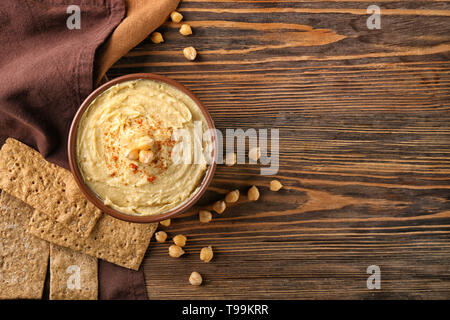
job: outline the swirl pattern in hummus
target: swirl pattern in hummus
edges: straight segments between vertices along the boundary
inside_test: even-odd
[[[196,191],[207,169],[207,162],[202,152],[194,155],[194,141],[200,142],[201,150],[207,149],[201,135],[208,128],[200,109],[187,95],[168,84],[151,80],[140,79],[117,84],[110,88],[95,99],[83,114],[78,128],[76,153],[78,166],[86,183],[107,205],[125,213],[136,215],[152,215],[168,211],[190,198]],[[139,141],[148,136],[154,141],[153,150],[156,156],[149,165],[126,157],[127,151],[133,148]],[[179,129],[189,132],[188,141],[182,141],[192,147],[187,149],[191,154],[194,163],[174,163],[172,155],[178,145],[174,138]],[[200,133],[193,128],[200,122]],[[187,151],[178,148],[181,153]]]

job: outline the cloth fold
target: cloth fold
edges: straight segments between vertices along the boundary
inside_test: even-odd
[[[127,14],[125,18],[115,30],[106,43],[99,48],[95,63],[94,76],[95,84],[98,85],[108,69],[118,60],[130,50],[141,42],[153,31],[166,21],[170,13],[178,6],[179,0],[126,0]]]
[[[125,54],[144,39],[155,29],[166,20],[171,11],[179,4],[177,0],[1,0],[0,5],[0,68],[2,75],[0,82],[0,148],[8,137],[15,138],[38,150],[47,160],[68,169],[67,148],[67,138],[71,122],[80,104],[100,81],[110,67]],[[99,271],[99,298],[104,299],[147,299],[142,267],[138,273],[100,260]],[[67,8],[74,5],[80,8],[80,29],[69,29],[66,21],[74,13]]]

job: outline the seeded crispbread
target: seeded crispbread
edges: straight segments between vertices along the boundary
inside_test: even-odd
[[[137,270],[142,261],[151,238],[157,227],[157,223],[149,224],[139,224],[122,221],[105,214],[100,218],[92,232],[87,238],[81,238],[43,213],[36,210],[35,211],[28,227],[27,232],[55,244],[79,251],[127,268]]]
[[[50,248],[50,292],[49,296],[50,300],[97,300],[98,296],[98,267],[97,258],[66,248],[51,243]]]
[[[49,243],[25,232],[34,210],[26,204],[3,191],[0,197],[0,299],[41,299],[47,270],[49,251]]]
[[[87,200],[78,188],[70,171],[47,162],[38,152],[16,140],[9,138],[0,151],[0,188],[25,202],[37,210],[43,212],[72,231],[83,237],[87,237],[90,233],[101,215],[101,211]]]

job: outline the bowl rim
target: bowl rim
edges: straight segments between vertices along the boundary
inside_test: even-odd
[[[109,81],[94,90],[82,103],[78,109],[72,121],[69,133],[68,142],[68,154],[70,169],[78,186],[87,199],[103,212],[116,218],[124,221],[136,223],[150,223],[162,221],[173,217],[186,211],[194,205],[205,192],[211,182],[215,172],[216,167],[215,152],[216,154],[215,133],[215,125],[207,109],[195,95],[187,88],[178,82],[167,77],[151,73],[134,73],[120,76]],[[195,194],[176,207],[169,210],[169,211],[154,215],[142,216],[127,214],[106,205],[103,202],[85,182],[76,161],[76,143],[78,126],[83,115],[94,99],[114,85],[124,82],[140,79],[152,80],[163,82],[168,84],[183,92],[193,100],[200,109],[207,124],[212,133],[212,160],[204,176],[202,181],[197,188]]]

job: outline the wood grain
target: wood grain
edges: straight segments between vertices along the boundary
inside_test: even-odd
[[[261,199],[254,203],[244,199],[208,224],[199,224],[195,209],[175,219],[167,230],[170,236],[182,233],[188,236],[187,254],[178,260],[167,255],[169,243],[151,245],[144,264],[150,299],[295,299],[450,298],[450,61],[450,1],[375,1],[381,8],[381,30],[368,30],[366,9],[373,1],[197,1],[182,1],[180,10],[195,32],[191,37],[181,37],[175,24],[168,22],[160,28],[166,41],[158,46],[146,40],[117,63],[108,73],[109,77],[138,72],[152,72],[168,76],[184,84],[196,94],[208,108],[218,128],[280,128],[280,171],[276,176],[286,187],[277,193],[268,190],[270,177],[259,176],[259,167],[248,165],[218,168],[214,181],[199,206],[220,199],[229,191],[238,187],[243,194],[253,183],[261,189]],[[381,290],[368,290],[366,268],[374,264],[381,267]],[[200,57],[194,63],[185,60],[180,50],[190,44],[197,48]],[[211,244],[216,255],[208,265],[199,260],[200,248]],[[205,284],[199,288],[187,284],[191,271],[198,271],[204,276]]]

